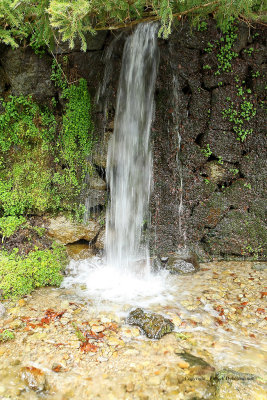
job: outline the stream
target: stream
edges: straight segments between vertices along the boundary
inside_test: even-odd
[[[0,345],[0,399],[122,399],[256,399],[265,399],[266,381],[266,318],[264,313],[266,290],[263,283],[266,276],[266,265],[256,262],[214,262],[201,265],[200,271],[190,276],[166,276],[171,293],[139,296],[139,303],[128,298],[128,304],[117,299],[112,301],[100,300],[96,293],[90,296],[84,282],[67,288],[42,288],[18,302],[5,302],[7,313],[0,321],[0,328],[11,329],[15,334],[15,339]],[[137,327],[126,325],[125,317],[135,305],[142,305],[171,319],[175,326],[175,330],[158,341],[147,339]],[[85,345],[77,333],[77,327],[83,332],[91,332],[89,343]],[[186,361],[180,356],[185,352],[200,359]],[[217,381],[211,378],[218,373],[226,378]]]

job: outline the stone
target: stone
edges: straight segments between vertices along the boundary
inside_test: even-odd
[[[68,256],[72,259],[77,260],[81,260],[93,257],[94,256],[94,252],[92,248],[91,247],[90,248],[88,243],[81,243],[77,242],[79,243],[71,243],[67,245],[66,244],[66,249]]]
[[[14,50],[9,48],[3,55],[0,55],[2,65],[11,87],[11,94],[16,96],[23,95],[25,96],[32,95],[35,100],[40,103],[45,103],[49,102],[50,98],[54,96],[56,92],[54,85],[50,78],[51,70],[52,57],[48,55],[44,55],[41,57],[35,54],[33,50],[28,47],[21,47]]]
[[[174,324],[168,319],[159,314],[147,312],[141,309],[142,308],[137,308],[129,313],[126,322],[130,325],[136,325],[141,328],[141,329],[145,334],[148,338],[159,339],[168,333],[172,332],[174,329]]]
[[[107,186],[105,181],[96,173],[94,173],[89,179],[89,184],[92,189],[101,190],[106,190]]]
[[[101,332],[105,330],[105,327],[100,325],[98,326],[93,325],[91,328],[92,331],[96,333],[97,333]]]
[[[210,367],[210,365],[203,359],[199,357],[192,355],[192,354],[185,351],[180,353],[181,352],[175,353],[178,355],[187,363],[191,366],[195,366]]]
[[[6,312],[6,310],[3,304],[0,303],[0,318],[3,318]]]
[[[24,307],[27,303],[25,299],[20,299],[18,302],[18,306],[20,307]]]
[[[82,239],[86,240],[89,242],[93,240],[97,235],[100,229],[100,225],[95,221],[89,220],[86,225],[84,224],[73,222],[68,219],[64,216],[59,216],[59,217],[48,219],[48,232],[49,236],[57,240],[63,244],[66,244],[76,242]]]
[[[240,161],[242,154],[242,148],[234,133],[228,129],[226,125],[225,130],[219,129],[211,129],[206,132],[201,140],[201,144],[202,148],[206,148],[207,145],[209,145],[213,156],[217,157],[217,158],[221,157],[223,161],[230,162],[235,162]]]
[[[186,369],[189,368],[190,364],[189,363],[185,361],[180,361],[182,362],[178,362],[178,367],[182,369]]]
[[[162,264],[162,268],[166,269],[167,270],[172,274],[179,274],[183,275],[190,274],[197,272],[199,269],[199,265],[198,263],[196,254],[190,252],[184,249],[182,250],[177,252],[169,256],[168,261]]]
[[[47,390],[48,386],[46,376],[44,372],[40,369],[33,366],[26,366],[21,369],[22,374],[22,378],[25,382],[29,388],[37,392],[41,392]]]
[[[108,131],[104,133],[104,137],[96,143],[94,147],[92,152],[92,156],[94,164],[101,168],[106,169],[107,163],[107,159],[108,145],[109,141],[112,137],[112,131]]]
[[[244,210],[230,210],[222,220],[217,225],[213,231],[205,235],[203,242],[205,250],[210,254],[214,254],[223,256],[226,255],[233,255],[237,256],[241,254],[249,256],[255,256],[265,259],[267,256],[267,249],[262,246],[262,244],[267,242],[267,229],[266,224],[252,213],[247,212]],[[246,238],[246,242],[244,242],[244,238]]]

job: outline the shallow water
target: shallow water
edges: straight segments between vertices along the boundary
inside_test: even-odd
[[[212,399],[248,399],[265,400],[266,358],[266,339],[265,294],[266,270],[254,270],[255,263],[241,262],[222,262],[202,264],[199,273],[186,276],[162,275],[148,276],[142,287],[141,278],[130,279],[126,276],[119,276],[103,265],[99,259],[90,259],[91,271],[88,271],[88,262],[70,264],[72,277],[66,277],[64,284],[67,288],[56,289],[50,288],[41,289],[26,298],[26,304],[22,307],[17,304],[5,304],[9,311],[4,320],[0,320],[0,327],[12,326],[16,336],[16,340],[0,345],[0,399],[35,399],[39,398],[56,399],[187,399],[197,398]],[[169,317],[175,323],[175,331],[157,341],[146,339],[138,329],[125,325],[125,317],[132,308],[141,306]],[[244,379],[224,381],[214,387],[206,374],[186,365],[177,353],[185,351],[202,358],[218,371],[225,367],[241,372],[255,374],[258,378],[252,381]],[[73,322],[80,326],[101,326],[104,330],[104,338],[95,342],[96,352],[83,353],[80,348],[81,343],[75,334]],[[47,393],[38,393],[27,386],[22,378],[21,368],[31,365],[38,366],[45,374],[50,387]],[[67,310],[62,318],[51,322],[48,326],[38,326],[28,329],[22,317],[30,317],[33,324],[42,318],[48,308],[58,311]],[[53,363],[60,363],[64,368],[63,372],[57,373],[52,370]],[[119,284],[119,290],[111,290],[115,283]],[[88,281],[81,273],[86,271],[87,264]],[[102,282],[104,272],[107,280]],[[74,274],[78,272],[79,280]],[[99,282],[102,287],[97,289]]]

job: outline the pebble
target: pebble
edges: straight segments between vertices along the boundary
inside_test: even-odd
[[[161,377],[159,376],[151,376],[153,377],[149,377],[147,381],[147,384],[152,386],[156,386],[160,385],[161,381]]]
[[[111,338],[107,340],[108,345],[113,346],[122,346],[124,345],[124,341],[121,340],[116,338],[116,337],[112,338]]]
[[[27,306],[26,305],[27,303],[25,299],[20,299],[18,302],[18,306],[21,307]]]
[[[188,367],[191,365],[188,365],[190,364],[184,361],[179,361],[181,362],[177,362],[179,363],[177,364],[179,368],[184,369],[190,368]]]
[[[60,303],[60,308],[63,309],[68,309],[70,304],[69,305],[69,301],[65,300]]]
[[[93,325],[91,328],[92,331],[96,333],[97,333],[101,332],[105,330],[105,327],[100,325],[96,326],[98,325]]]

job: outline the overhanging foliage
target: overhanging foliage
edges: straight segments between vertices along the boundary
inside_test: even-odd
[[[94,34],[99,30],[124,28],[141,22],[158,20],[162,23],[158,35],[166,39],[171,31],[172,22],[179,20],[185,15],[196,23],[211,13],[222,28],[226,25],[230,17],[240,18],[249,21],[257,21],[263,23],[266,19],[264,0],[216,0],[212,1],[192,0],[76,0],[69,1],[63,0],[0,0],[0,42],[10,45],[14,48],[18,46],[19,42],[27,38],[33,47],[37,49],[45,45],[51,47],[57,40],[60,34],[62,40],[69,42],[70,48],[73,48],[75,39],[80,38],[82,50],[86,51],[86,40],[85,35],[89,33]]]

